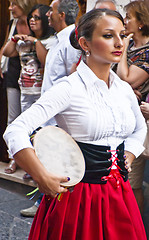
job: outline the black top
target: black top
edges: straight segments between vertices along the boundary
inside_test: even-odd
[[[21,67],[20,62],[19,56],[15,57],[10,57],[9,59],[8,66],[8,70],[6,74],[6,87],[16,88],[19,89],[18,81],[20,74]],[[9,32],[12,25],[13,21],[13,20],[11,20],[9,26]],[[17,34],[17,29],[15,28],[13,35]]]

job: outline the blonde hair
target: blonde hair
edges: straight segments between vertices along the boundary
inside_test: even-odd
[[[38,4],[38,0],[15,0],[15,2],[23,11],[25,15],[29,15],[28,14],[33,6],[37,4]]]

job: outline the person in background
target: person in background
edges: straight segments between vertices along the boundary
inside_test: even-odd
[[[114,10],[116,10],[116,4],[114,0],[97,0],[95,4],[95,7],[93,8],[97,9],[100,8],[104,8]]]
[[[20,73],[21,66],[20,65],[20,61],[18,56],[14,57],[10,57],[9,60],[8,65],[8,69],[7,73],[3,74],[0,67],[0,74],[1,76],[4,80],[4,85],[6,85],[7,92],[7,96],[8,116],[7,125],[8,125],[21,113],[20,96],[20,91],[18,83],[18,81]],[[31,8],[36,4],[37,4],[37,0],[10,0],[9,10],[11,13],[14,19],[10,21],[9,28],[7,32],[4,44],[1,49],[0,52],[0,60],[4,52],[3,51],[4,47],[8,39],[8,32],[9,32],[14,21],[16,22],[16,26],[13,35],[18,34],[29,34],[30,32],[27,22],[27,16]],[[5,172],[5,173],[10,174],[15,172],[17,167],[15,162],[9,155],[10,161],[8,167],[6,167]]]
[[[130,84],[137,94],[138,98],[138,101],[141,105],[141,110],[145,104],[144,102],[142,105],[142,101],[146,101],[147,94],[149,93],[149,2],[145,0],[137,0],[139,1],[134,1],[125,6],[126,13],[125,22],[126,35],[128,36],[125,43],[125,50],[122,57],[120,62],[117,68],[117,73],[120,77],[122,79]],[[144,198],[142,189],[144,172],[145,163],[146,161],[143,155],[142,155],[134,161],[132,165],[132,171],[129,175],[129,179],[133,190],[137,200],[141,213],[143,213]]]
[[[78,62],[80,55],[80,51],[77,50],[72,47],[70,43],[69,36],[71,32],[75,27],[75,22],[79,11],[79,7],[76,1],[77,0],[53,0],[50,6],[50,9],[47,14],[49,21],[49,25],[54,28],[57,33],[56,35],[57,39],[57,42],[51,49],[48,53],[46,59],[44,74],[42,89],[42,93],[43,93],[49,89],[57,80],[58,79],[64,76],[68,76],[70,73],[71,67],[74,62]]]
[[[146,236],[140,213],[134,196],[128,180],[128,173],[131,169],[131,164],[135,157],[138,157],[144,149],[143,144],[146,133],[146,124],[141,112],[135,95],[130,85],[118,77],[111,69],[111,64],[120,61],[124,46],[125,31],[123,18],[118,12],[106,9],[95,9],[85,14],[80,18],[76,31],[72,31],[71,42],[74,47],[82,51],[84,58],[80,63],[76,72],[60,79],[47,91],[42,95],[40,99],[18,117],[12,124],[8,126],[4,134],[4,138],[9,148],[10,152],[20,166],[29,172],[39,187],[39,190],[45,194],[34,218],[29,237],[29,240],[35,239],[50,240],[56,239],[67,240],[98,240],[121,239],[146,240]],[[86,170],[82,181],[75,186],[73,192],[69,192],[66,188],[62,187],[60,183],[69,181],[69,176],[63,176],[59,177],[52,174],[46,170],[37,157],[29,139],[30,132],[54,116],[59,126],[71,135],[80,147],[84,156],[86,164]],[[57,195],[64,192],[63,197],[59,202]],[[117,55],[117,51],[122,52]]]

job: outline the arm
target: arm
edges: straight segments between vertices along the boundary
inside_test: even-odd
[[[70,98],[69,93],[70,89],[70,85],[65,82],[57,85],[53,87],[48,91],[34,104],[28,109],[24,112],[8,126],[4,134],[4,138],[8,146],[9,152],[15,159],[19,166],[29,173],[38,184],[41,192],[55,196],[56,193],[65,192],[66,190],[60,186],[60,183],[64,181],[68,181],[67,176],[63,178],[56,177],[49,173],[45,169],[35,154],[33,147],[30,141],[29,135],[36,129],[48,120],[58,113],[65,109],[69,106]]]
[[[127,82],[131,85],[133,89],[135,89],[141,86],[148,78],[149,77],[147,72],[139,67],[133,64],[129,67],[128,68],[127,59],[127,50],[129,43],[130,39],[132,36],[132,34],[131,34],[126,38],[125,43],[125,47],[124,52],[122,56],[121,60],[118,64],[117,69],[117,73],[119,77],[123,80]]]
[[[36,48],[36,52],[38,59],[44,67],[45,64],[46,56],[48,51],[47,50],[43,45],[41,42],[41,41],[34,37],[30,36],[25,36],[24,41],[28,41],[32,42],[35,46]]]
[[[130,98],[131,108],[134,114],[135,118],[135,122],[136,122],[134,130],[130,136],[125,140],[125,150],[132,153],[136,158],[142,153],[144,149],[143,145],[145,138],[147,129],[146,125],[145,120],[140,110],[137,99],[132,89],[130,87],[127,92],[127,93]]]
[[[17,35],[13,36],[14,41],[10,40],[7,42],[3,50],[3,54],[8,57],[13,57],[18,56],[18,53],[16,49],[16,45],[17,41],[21,39],[22,40],[24,35],[15,34]]]
[[[3,51],[4,47],[7,42],[8,37],[9,33],[9,26],[7,26],[6,34],[5,38],[4,43],[0,50],[0,61],[1,63],[2,54],[3,56]],[[1,64],[0,67],[0,75],[2,79],[3,77],[2,71],[1,68]]]

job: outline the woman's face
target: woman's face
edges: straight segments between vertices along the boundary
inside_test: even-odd
[[[32,12],[29,22],[31,30],[36,34],[34,35],[38,34],[38,36],[41,31],[42,33],[42,27],[40,14],[38,9],[36,9],[36,10]]]
[[[10,1],[9,10],[12,14],[14,18],[19,18],[23,16],[24,14],[23,10],[21,9],[23,8],[21,8],[17,5],[15,0],[13,1],[14,0]]]
[[[138,32],[139,28],[139,24],[140,25],[135,16],[129,9],[126,13],[126,16],[124,20],[125,24],[126,34],[129,35],[130,33],[134,33]]]
[[[87,41],[88,47],[89,47],[88,51],[90,52],[90,57],[91,61],[103,63],[110,63],[119,62],[121,58],[121,56],[123,52],[124,46],[125,30],[122,22],[117,18],[112,16],[107,16],[107,15],[98,19],[97,22],[96,27],[93,32],[92,39],[91,41]]]

